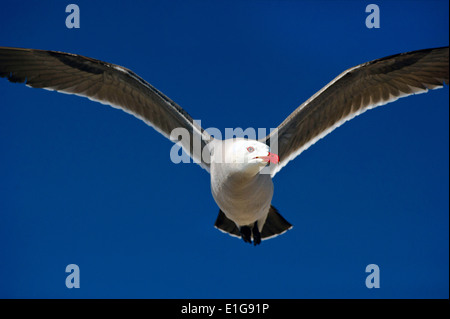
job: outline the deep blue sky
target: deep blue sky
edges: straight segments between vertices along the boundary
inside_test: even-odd
[[[289,163],[276,177],[273,204],[295,228],[254,248],[213,228],[218,209],[210,193],[209,174],[194,164],[173,164],[168,155],[173,144],[137,119],[121,111],[78,97],[34,89],[0,80],[0,298],[402,298],[449,298],[449,88],[409,97],[368,112],[342,126]],[[376,1],[381,11],[381,29],[367,29],[365,8],[369,1],[75,1],[81,9],[81,29],[67,29],[65,7],[70,1],[4,1],[0,11],[0,46],[48,49],[76,53],[128,67],[177,102],[206,128],[274,128],[299,105],[345,69],[367,61],[402,52],[448,45],[448,1]],[[74,263],[81,269],[81,289],[65,288],[65,266]],[[381,268],[381,289],[366,289],[366,265],[374,263]]]

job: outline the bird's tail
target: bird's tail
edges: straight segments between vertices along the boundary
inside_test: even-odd
[[[289,222],[284,219],[275,207],[271,206],[266,220],[261,233],[261,237],[263,240],[272,238],[282,234],[293,227]],[[239,229],[237,225],[231,220],[220,210],[214,226],[221,231],[229,234],[232,236],[240,238],[241,234]]]
[[[293,227],[288,221],[283,218],[276,208],[271,205],[268,215],[263,227],[261,234],[262,239],[269,239],[275,237],[284,233],[289,230]]]

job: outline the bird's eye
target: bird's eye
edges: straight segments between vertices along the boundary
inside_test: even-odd
[[[253,153],[254,149],[253,147],[249,147],[248,146],[247,151],[251,153],[252,151]]]

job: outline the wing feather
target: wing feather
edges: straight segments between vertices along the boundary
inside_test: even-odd
[[[449,47],[420,50],[398,54],[379,59],[356,66],[345,71],[300,106],[279,125],[277,129],[272,132],[262,140],[278,152],[281,161],[279,165],[274,165],[271,172],[273,176],[291,160],[319,140],[347,121],[364,112],[375,107],[395,101],[399,98],[413,94],[424,93],[431,89],[440,88],[449,83]]]
[[[170,99],[130,70],[120,66],[79,55],[55,51],[0,47],[0,77],[6,77],[9,81],[24,83],[28,86],[36,88],[42,88],[86,97],[92,100],[121,109],[144,121],[166,137],[169,138],[173,128],[184,128],[189,132],[190,140],[180,140],[181,146],[192,158],[204,168],[209,171],[209,158],[203,158],[208,152],[202,155],[204,148],[213,138],[197,124],[187,112]],[[194,145],[202,144],[200,149],[194,149],[193,139],[197,139],[202,142]]]

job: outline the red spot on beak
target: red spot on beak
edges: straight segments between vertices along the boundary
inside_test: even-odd
[[[268,152],[270,153],[266,156],[262,156],[259,158],[262,158],[265,162],[270,163],[278,164],[279,162],[279,156],[277,154]]]

